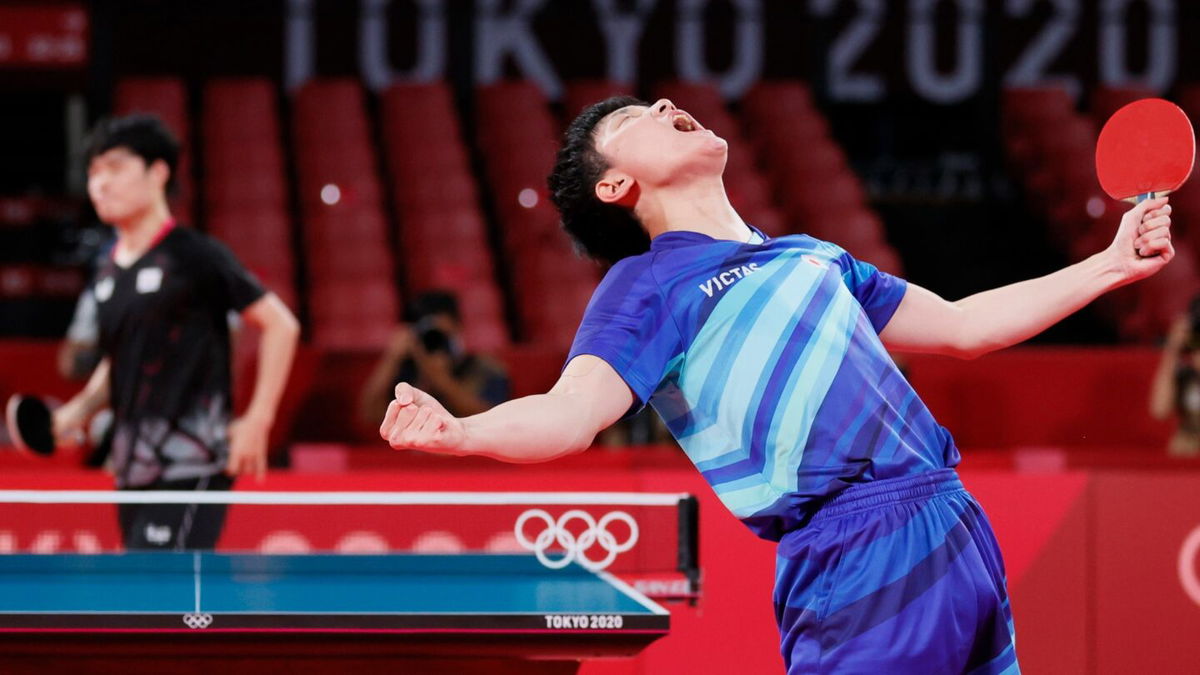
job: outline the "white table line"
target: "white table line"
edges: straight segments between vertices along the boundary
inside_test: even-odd
[[[63,504],[246,504],[273,505],[440,505],[451,506],[544,504],[549,505],[596,505],[673,506],[691,495],[684,493],[588,492],[404,492],[210,491],[122,490],[0,490],[0,503]]]
[[[201,555],[199,551],[195,551],[193,554],[194,580],[195,608],[195,613],[200,615],[201,609]]]

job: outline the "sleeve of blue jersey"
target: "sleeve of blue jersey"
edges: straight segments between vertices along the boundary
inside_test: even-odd
[[[863,308],[877,333],[881,332],[890,320],[899,306],[905,294],[908,284],[904,279],[882,272],[872,264],[856,259],[847,252],[843,251],[839,261],[844,282]]]
[[[632,263],[619,264],[612,269],[597,289],[589,303],[567,358],[567,363],[579,355],[593,355],[607,362],[627,384],[640,403],[644,404],[656,390],[664,375],[668,364],[680,350],[680,341],[674,322],[648,267]]]

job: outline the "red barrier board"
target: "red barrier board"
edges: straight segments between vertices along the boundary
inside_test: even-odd
[[[1141,672],[1154,673],[1198,672],[1200,661],[1200,480],[1195,476],[1143,475],[1118,474],[1097,476],[1093,484],[1095,509],[1094,563],[1095,633],[1095,672],[1102,674]]]
[[[977,471],[963,473],[963,480],[988,513],[1005,556],[1023,671],[1033,673],[1194,673],[1200,653],[1200,525],[1200,473],[1174,474],[1162,471],[1029,474]],[[773,580],[774,546],[758,540],[721,506],[694,470],[686,467],[651,470],[498,466],[493,470],[456,470],[448,463],[444,469],[328,474],[273,473],[261,486],[247,480],[242,487],[267,490],[378,491],[451,490],[692,492],[700,498],[700,562],[704,577],[699,606],[672,604],[672,634],[633,661],[587,663],[581,672],[592,675],[674,672],[781,672],[770,598]],[[512,513],[498,512],[477,522],[437,523],[433,512],[413,512],[408,522],[388,522],[384,506],[342,517],[323,506],[289,516],[256,508],[231,519],[222,548],[304,547],[353,549],[365,547],[418,548],[450,545],[475,548],[505,539]],[[0,506],[0,550],[110,550],[118,545],[113,507]],[[111,484],[104,474],[60,471],[51,473],[11,472],[0,478],[0,489],[107,489]],[[647,543],[674,536],[665,532],[645,533]],[[644,565],[632,556],[619,564]],[[655,559],[661,550],[643,552]]]

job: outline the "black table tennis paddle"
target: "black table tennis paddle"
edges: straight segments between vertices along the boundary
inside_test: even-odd
[[[51,412],[45,401],[38,397],[21,394],[14,394],[9,398],[6,408],[6,421],[10,436],[17,448],[24,452],[42,456],[48,456],[54,453],[56,443],[53,432],[53,422]]]

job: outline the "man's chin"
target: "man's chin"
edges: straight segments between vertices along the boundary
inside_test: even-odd
[[[103,223],[107,225],[115,226],[115,224],[121,220],[120,215],[112,212],[101,212],[97,211],[97,218]]]
[[[724,139],[708,130],[700,132],[704,136],[702,140],[706,151],[727,155],[728,151],[728,142]]]
[[[113,225],[128,219],[130,215],[127,210],[116,208],[95,208],[97,219],[106,224]]]

